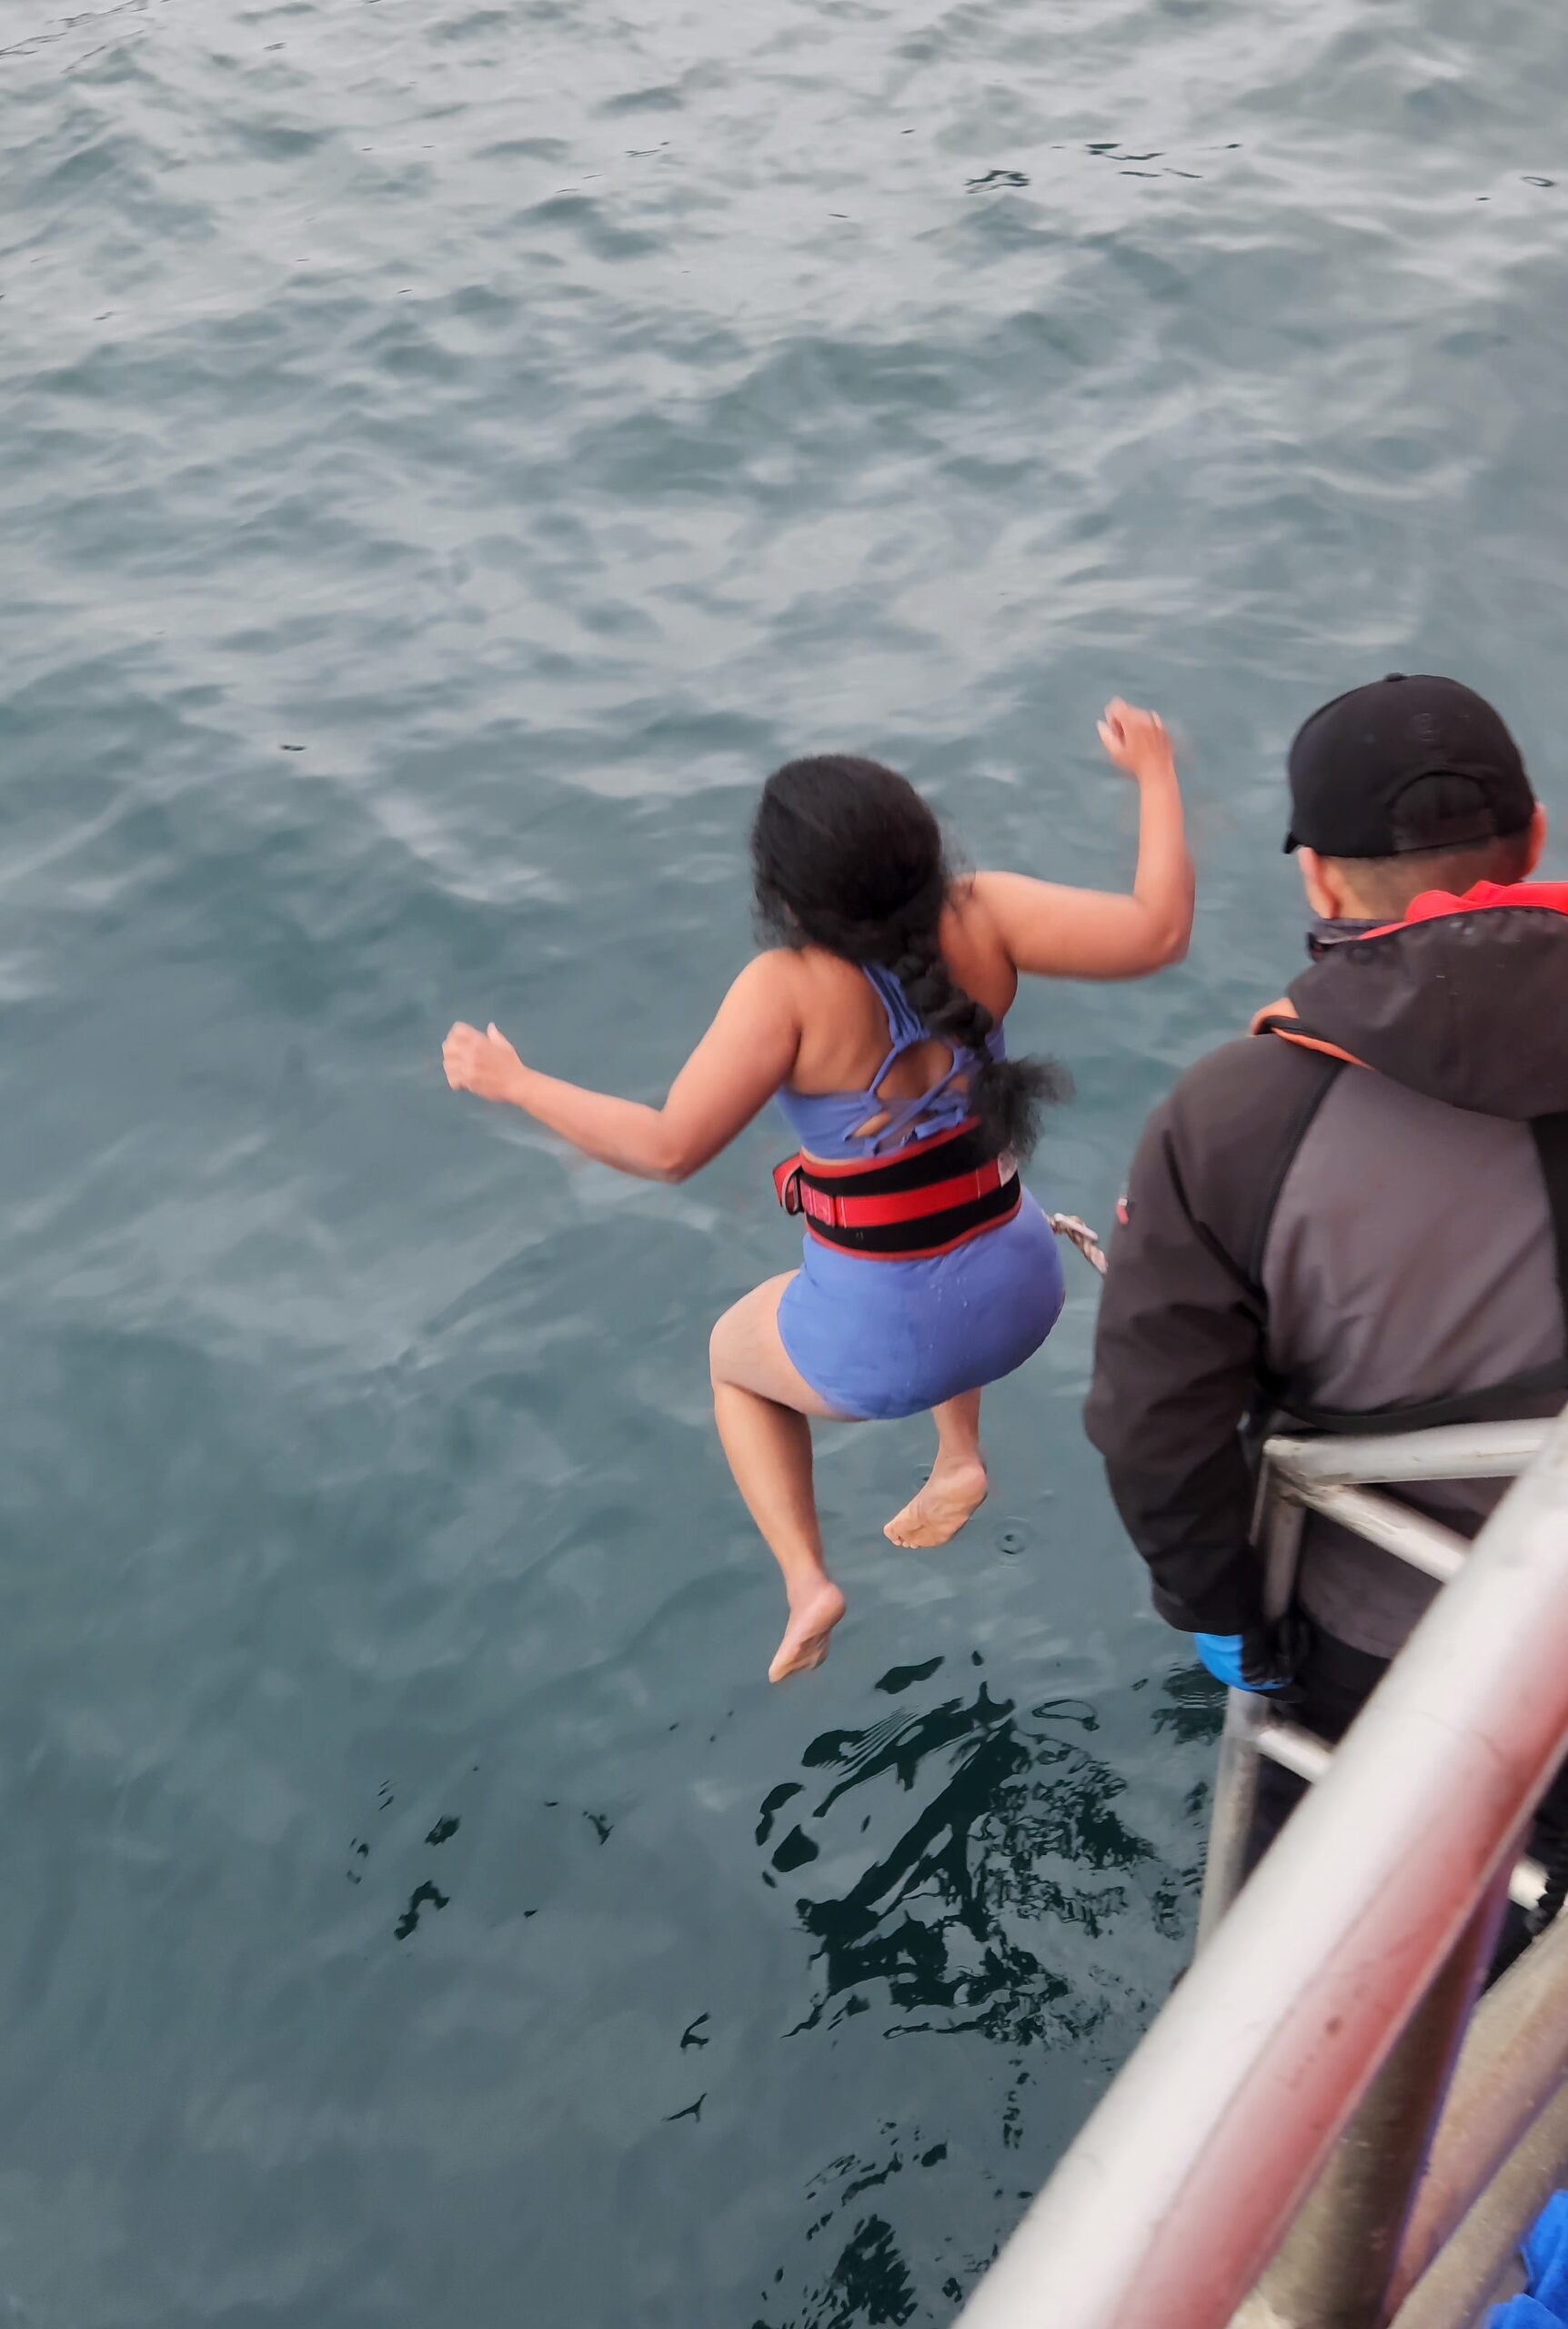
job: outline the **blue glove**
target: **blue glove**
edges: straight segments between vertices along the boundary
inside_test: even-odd
[[[1568,2191],[1559,2190],[1548,2203],[1522,2245],[1528,2271],[1530,2294],[1552,2321],[1560,2323],[1568,2317]]]
[[[1282,1690],[1292,1678],[1287,1665],[1280,1658],[1275,1645],[1267,1633],[1261,1629],[1228,1635],[1199,1633],[1193,1638],[1195,1648],[1203,1665],[1214,1678],[1231,1689],[1266,1693]]]

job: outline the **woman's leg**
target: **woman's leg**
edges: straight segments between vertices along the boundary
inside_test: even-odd
[[[978,1389],[956,1396],[931,1410],[938,1435],[938,1454],[928,1481],[917,1497],[887,1524],[884,1532],[891,1543],[920,1549],[943,1545],[960,1531],[985,1498],[989,1483],[978,1436],[981,1393]]]
[[[826,1573],[813,1490],[809,1416],[830,1418],[836,1413],[800,1376],[784,1349],[776,1320],[779,1298],[792,1274],[786,1274],[756,1288],[722,1316],[713,1330],[709,1347],[716,1422],[728,1461],[749,1510],[782,1570],[790,1613],[789,1625],[769,1670],[772,1682],[819,1665],[827,1655],[830,1632],[845,1610],[844,1596]]]

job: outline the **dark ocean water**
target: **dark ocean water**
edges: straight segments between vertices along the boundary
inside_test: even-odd
[[[1189,963],[1141,987],[1031,993],[1018,1030],[1070,1063],[1080,1092],[1033,1168],[1037,1189],[1105,1227],[1136,1126],[1175,1068],[1279,990],[1301,943],[1278,788],[1282,741],[1323,694],[1388,668],[1452,669],[1499,696],[1545,784],[1557,788],[1568,547],[1568,45],[1543,0],[773,0],[471,6],[447,0],[141,0],[75,13],[0,0],[0,842],[5,1377],[0,1406],[0,2318],[39,2328],[856,2329],[944,2322],[1166,1990],[1189,1945],[1213,1697],[1153,1618],[1078,1428],[1094,1285],[1070,1258],[1070,1309],[1041,1358],[989,1401],[994,1501],[947,1554],[894,1556],[879,1534],[927,1456],[917,1427],[826,1435],[820,1495],[851,1613],[821,1674],[770,1692],[779,1591],[729,1484],[705,1412],[708,1322],[790,1250],[768,1188],[773,1125],[678,1192],[623,1182],[444,1089],[437,1052],[451,1018],[497,1019],[538,1064],[645,1095],[657,1092],[749,945],[742,835],[759,776],[793,751],[870,749],[930,789],[974,859],[1105,882],[1130,872],[1132,801],[1100,763],[1092,720],[1112,690],[1158,704],[1183,731],[1202,887]]]

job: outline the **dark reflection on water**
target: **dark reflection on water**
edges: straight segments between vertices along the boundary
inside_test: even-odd
[[[1196,1664],[1171,1671],[1164,1680],[1165,1701],[1151,1709],[1151,1727],[1178,1747],[1211,1748],[1217,1745],[1224,1721],[1224,1691],[1202,1666]],[[1205,1832],[1211,1796],[1210,1762],[1202,1765],[1204,1775],[1195,1780],[1186,1797],[1184,1810],[1191,1821],[1204,1824],[1198,1832]],[[1195,1890],[1201,1877],[1201,1868],[1189,1872],[1188,1889]]]
[[[1216,1742],[1220,1735],[1224,1716],[1224,1689],[1201,1665],[1195,1664],[1172,1670],[1163,1680],[1167,1702],[1153,1708],[1151,1718],[1152,1728],[1182,1744]]]
[[[868,2015],[886,2038],[976,2034],[1001,2049],[1007,2064],[1000,2133],[1003,2156],[1020,2151],[1026,2095],[1048,2050],[1103,2052],[1108,2069],[1155,2000],[1139,1997],[1110,1949],[1096,1951],[1131,1919],[1168,1943],[1190,1931],[1198,1863],[1174,1865],[1126,1816],[1124,1781],[1091,1743],[1101,1724],[1094,1707],[1068,1696],[1023,1708],[977,1680],[971,1693],[909,1695],[935,1679],[940,1659],[885,1673],[876,1688],[907,1702],[862,1728],[829,1730],[811,1740],[800,1760],[815,1781],[786,1780],[764,1797],[757,1830],[771,1887],[808,1868],[830,1870],[796,1898],[799,1924],[813,1944],[811,2005],[792,2035],[838,2029]],[[764,2308],[753,2329],[858,2329],[945,2317],[989,2260],[954,2252],[936,2285],[916,2278],[940,2243],[900,2238],[897,2206],[866,2209],[872,2190],[900,2193],[928,2233],[950,2203],[911,2196],[909,2180],[950,2165],[950,2142],[914,2125],[885,2125],[885,2149],[838,2157],[813,2181],[807,2243],[822,2243],[833,2260],[781,2310]],[[1170,1672],[1142,1719],[1175,1749],[1211,1741],[1221,1719],[1221,1696],[1201,1668]],[[1034,2187],[993,2185],[992,2197],[1021,2203]],[[1201,1815],[1207,1787],[1198,1780],[1184,1802],[1189,1819]],[[1184,1852],[1199,1831],[1183,1830]]]
[[[437,1912],[449,1905],[449,1896],[443,1894],[434,1883],[427,1880],[417,1885],[412,1892],[407,1905],[395,1928],[395,1938],[399,1941],[407,1940],[418,1929],[421,1910],[427,1906]]]
[[[904,2030],[977,2031],[1004,2043],[1036,2043],[1058,2035],[1083,2036],[1102,2009],[1078,1998],[1048,1960],[1052,1931],[1065,1921],[1097,1935],[1130,1905],[1126,1877],[1151,1861],[1154,1853],[1115,1809],[1125,1782],[1081,1742],[1098,1728],[1094,1710],[1077,1700],[1049,1701],[1020,1714],[1012,1701],[993,1699],[982,1680],[972,1699],[952,1698],[855,1729],[823,1733],[805,1750],[805,1768],[836,1775],[805,1817],[811,1823],[844,1818],[845,1800],[885,1779],[919,1799],[919,1809],[893,1840],[872,1850],[846,1890],[799,1900],[800,1924],[818,1944],[819,1990],[803,2029],[829,2016],[866,2011],[868,1988],[881,1987],[887,2003],[911,2016]],[[773,1880],[816,1860],[823,1844],[798,1822],[771,1852]],[[1161,1931],[1178,1930],[1182,1886],[1167,1872],[1151,1887],[1151,1908]],[[1157,1711],[1181,1724],[1186,1713],[1176,1705]]]
[[[882,2217],[871,2213],[861,2222],[842,2252],[819,2299],[806,2314],[777,2324],[777,2329],[858,2329],[858,2324],[904,2324],[914,2316],[918,2302],[908,2266],[899,2252],[891,2227]],[[753,2329],[776,2329],[772,2323],[759,2319]]]

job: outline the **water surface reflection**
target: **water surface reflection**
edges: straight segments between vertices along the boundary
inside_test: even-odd
[[[802,1776],[779,1782],[761,1800],[756,1833],[770,1887],[795,1886],[799,1924],[811,1942],[809,2006],[792,2035],[840,2030],[863,2017],[886,2039],[976,2034],[1000,2049],[1000,2105],[1003,2157],[1020,2149],[1027,2091],[1053,2051],[1110,2072],[1160,2001],[1129,1972],[1125,1934],[1136,1926],[1174,1946],[1190,1931],[1198,1877],[1193,1818],[1202,1810],[1202,1750],[1217,1728],[1216,1695],[1200,1669],[1179,1669],[1136,1700],[1140,1727],[1161,1736],[1195,1774],[1181,1801],[1175,1848],[1140,1830],[1110,1755],[1096,1750],[1102,1713],[1078,1697],[1050,1698],[1025,1709],[972,1672],[955,1691],[939,1659],[888,1671],[876,1687],[896,1703],[863,1728],[822,1732],[801,1755]],[[973,2166],[954,2157],[947,2129],[886,2123],[879,2145],[835,2158],[811,2182],[808,2243],[821,2242],[833,2261],[799,2289],[793,2307],[760,2314],[754,2329],[848,2329],[945,2317],[988,2260],[955,2253],[939,2286],[922,2286],[913,2260],[932,2257],[931,2222],[957,2217],[936,2195],[920,2196],[930,2172]],[[900,2240],[897,2218],[918,2218],[920,2241]],[[1172,1971],[1181,1959],[1172,1945],[1159,1954]]]

